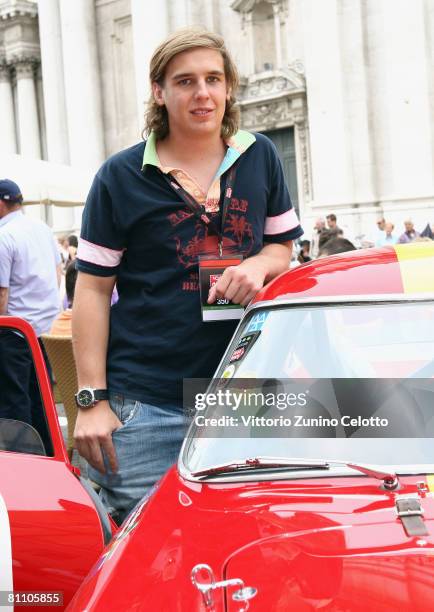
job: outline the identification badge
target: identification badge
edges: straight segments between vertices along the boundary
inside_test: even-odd
[[[233,256],[211,257],[199,257],[199,272],[200,294],[202,313],[202,320],[206,322],[236,319],[240,319],[244,312],[244,307],[238,304],[234,304],[227,299],[217,298],[215,302],[211,304],[207,303],[209,292],[212,286],[214,286],[222,275],[227,267],[239,265],[243,260],[242,255],[235,255]]]

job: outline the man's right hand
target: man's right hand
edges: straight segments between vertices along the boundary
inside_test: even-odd
[[[102,473],[106,472],[102,450],[105,453],[111,472],[117,472],[118,466],[116,454],[112,439],[112,433],[121,427],[122,423],[111,409],[108,401],[99,401],[96,405],[86,411],[79,408],[74,433],[74,437],[77,450],[81,456],[85,458],[91,466]]]

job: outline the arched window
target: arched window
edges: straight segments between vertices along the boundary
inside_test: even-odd
[[[287,18],[288,0],[234,0],[231,6],[234,10],[240,13],[242,17],[243,28],[246,33],[249,70],[249,73],[261,73],[265,71],[282,69],[282,37],[281,32]]]

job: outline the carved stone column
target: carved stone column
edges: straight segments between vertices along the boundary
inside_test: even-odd
[[[13,102],[11,80],[11,67],[5,64],[0,64],[0,114],[2,126],[2,143],[1,148],[4,153],[11,154],[17,153],[17,147],[15,129],[15,124]]]
[[[204,13],[204,19],[206,28],[212,31],[219,32],[219,25],[216,13],[215,1],[211,0],[207,0],[209,1],[205,2],[203,7]]]
[[[41,60],[43,83],[47,144],[48,159],[53,162],[69,164],[68,134],[67,127],[63,70],[63,60],[61,36],[59,7],[58,0],[39,0],[38,5],[39,26],[41,50]]]
[[[41,149],[39,125],[35,84],[34,78],[35,62],[32,58],[24,58],[16,61],[14,65],[16,73],[17,83],[18,128],[19,135],[20,151],[21,155],[36,159],[41,159]]]
[[[311,165],[310,158],[309,135],[309,131],[307,117],[307,110],[294,117],[295,134],[297,169],[297,177],[298,183],[301,187],[301,191],[304,202],[309,203],[313,198],[311,179]]]
[[[67,116],[71,164],[89,169],[96,169],[101,163],[105,156],[103,129],[100,79],[96,44],[95,9],[94,3],[89,0],[60,0],[60,13]]]
[[[65,91],[63,73],[63,57],[60,20],[60,13],[58,0],[38,0],[38,17],[41,51],[41,62],[42,72],[46,130],[47,151],[48,161],[68,165],[70,161],[65,96]],[[76,225],[74,208],[49,206],[46,207],[49,224],[68,231],[72,231]]]
[[[350,0],[341,0],[338,17],[340,36],[340,50],[341,64],[343,76],[342,103],[343,112],[342,119],[346,126],[347,139],[346,146],[347,155],[351,162],[350,166],[352,187],[349,200],[359,203],[373,201],[375,197],[374,183],[373,178],[375,174],[375,161],[372,148],[373,138],[369,104],[369,92],[366,74],[366,53],[361,3]]]
[[[368,58],[367,67],[369,95],[369,113],[372,123],[377,194],[376,199],[388,206],[392,203],[408,202],[409,197],[432,198],[433,182],[432,136],[431,110],[429,106],[432,84],[432,61],[427,54],[428,30],[427,15],[424,10],[424,3],[404,1],[392,3],[367,0],[363,5]]]
[[[189,11],[188,0],[172,0],[169,4],[169,24],[171,30],[175,30],[189,25]]]
[[[281,9],[280,4],[272,4],[273,12],[274,23],[275,37],[276,61],[276,68],[281,70],[282,66],[282,46],[280,24],[280,11]]]
[[[243,16],[243,20],[247,35],[247,43],[248,63],[247,61],[248,69],[248,74],[253,74],[255,71],[255,52],[254,48],[253,27],[253,15],[251,11]]]
[[[136,78],[138,126],[142,131],[143,127],[144,103],[146,103],[150,94],[150,87],[148,81],[149,64],[153,51],[169,33],[167,2],[163,1],[158,3],[146,2],[142,0],[131,0],[131,6],[133,33],[135,77]],[[152,28],[148,28],[150,23],[153,23]]]

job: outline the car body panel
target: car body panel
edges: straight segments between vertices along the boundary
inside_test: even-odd
[[[392,247],[376,248],[360,251],[353,251],[332,256],[306,263],[294,269],[290,273],[286,272],[276,278],[257,294],[252,303],[259,304],[265,301],[276,300],[276,302],[290,298],[302,299],[311,297],[364,295],[405,294],[434,291],[434,281],[432,271],[434,267],[434,246],[430,243],[417,243]]]
[[[65,603],[69,601],[103,548],[103,539],[100,521],[92,502],[76,477],[62,462],[46,457],[34,457],[12,453],[1,453],[0,492],[8,510],[12,550],[13,578],[14,590],[62,591]]]
[[[399,487],[392,491],[385,490],[382,481],[367,475],[342,472],[292,476],[263,474],[228,477],[200,481],[174,466],[162,480],[155,492],[135,510],[89,574],[70,605],[69,612],[124,609],[193,612],[206,610],[239,612],[246,604],[232,599],[239,587],[223,586],[212,591],[213,607],[205,607],[203,597],[191,579],[192,568],[203,563],[211,568],[216,581],[241,579],[246,587],[258,589],[248,608],[252,611],[346,612],[385,611],[412,612],[434,608],[434,476],[416,471],[399,477]],[[343,254],[308,263],[278,277],[259,293],[253,304],[254,308],[281,306],[286,301],[336,298],[339,303],[340,296],[402,296],[403,301],[413,294],[433,293],[434,247],[426,244],[383,248]],[[409,536],[397,512],[396,501],[409,498],[420,501],[425,536]]]
[[[0,450],[0,492],[2,512],[0,518],[2,522],[1,531],[5,545],[0,552],[0,566],[8,576],[14,591],[59,591],[63,593],[64,608],[68,603],[104,546],[103,531],[98,513],[90,497],[78,479],[79,471],[71,465],[65,448],[48,377],[39,344],[33,331],[26,322],[14,317],[0,317],[0,328],[12,329],[25,335],[33,355],[54,452],[54,456],[44,456]],[[52,610],[52,606],[37,606],[41,609]]]
[[[394,572],[409,582],[399,597],[400,610],[414,610],[413,591],[427,589],[434,601],[434,580],[426,582],[426,574],[434,570],[434,498],[428,491],[422,501],[424,516],[430,535],[423,538],[409,538],[396,514],[395,496],[415,496],[418,490],[417,482],[427,482],[424,476],[401,476],[401,489],[395,493],[382,491],[377,480],[363,477],[334,477],[225,484],[192,483],[180,479],[174,467],[161,483],[158,494],[146,502],[140,516],[132,519],[116,536],[73,600],[69,610],[114,610],[118,609],[199,611],[203,609],[201,598],[191,582],[190,572],[197,563],[206,563],[214,570],[216,579],[242,578],[247,586],[258,588],[257,599],[252,600],[250,610],[287,610],[288,600],[293,610],[315,610],[323,600],[330,599],[350,612],[361,610],[360,603],[354,599],[352,580],[362,572],[366,576],[374,568],[378,569],[360,588],[360,596],[370,596],[383,610],[392,610],[388,592],[383,590],[384,578],[389,563]],[[215,593],[216,610],[225,610],[222,591]],[[405,567],[409,563],[422,570],[406,575]],[[279,588],[282,606],[273,608]],[[227,610],[240,610],[232,601]],[[332,586],[329,579],[339,569]],[[290,584],[281,577],[293,577]],[[140,570],[131,573],[132,565]]]

